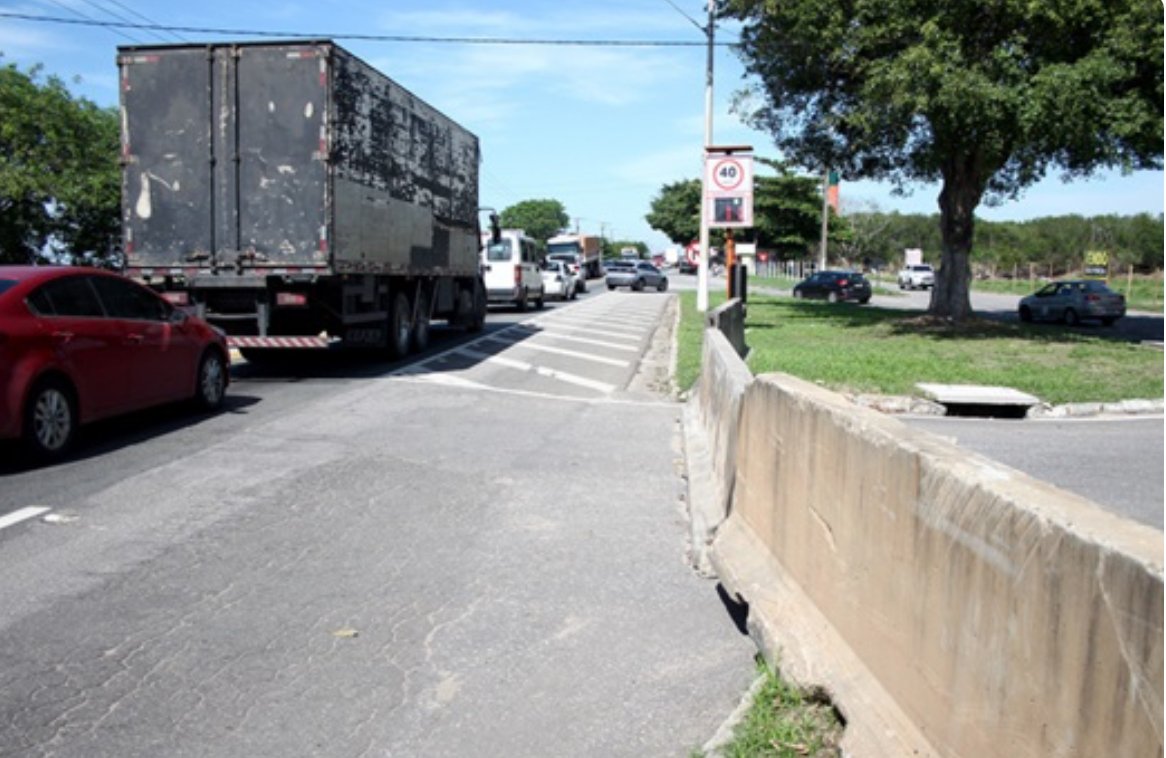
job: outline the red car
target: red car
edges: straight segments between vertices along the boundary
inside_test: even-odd
[[[202,320],[178,309],[151,290],[117,274],[91,268],[0,266],[0,438],[23,439],[39,459],[58,457],[72,444],[79,424],[164,403],[191,398],[206,410],[221,406],[229,379],[229,354],[224,334]]]

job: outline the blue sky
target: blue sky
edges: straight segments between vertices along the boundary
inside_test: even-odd
[[[208,29],[275,32],[317,37],[327,35],[478,135],[482,145],[481,204],[500,209],[526,198],[558,198],[583,231],[644,241],[657,251],[669,242],[642,219],[662,184],[700,176],[704,127],[705,37],[690,19],[705,21],[701,0],[591,0],[587,2],[430,0],[269,2],[102,0],[0,0],[0,13]],[[35,63],[65,80],[73,91],[105,106],[117,103],[115,52],[118,45],[249,38],[201,31],[160,32],[29,21],[0,17],[0,61],[26,68]],[[1163,211],[1163,173],[1155,171],[1122,176],[1114,172],[1066,185],[1053,176],[1028,190],[1019,201],[978,211],[982,218],[1001,220],[1064,214],[1159,213]],[[715,60],[714,144],[752,144],[758,155],[778,157],[769,137],[743,126],[728,110],[732,94],[744,86],[743,67],[732,51],[718,47]],[[890,186],[867,182],[849,183],[842,179],[842,208],[935,213],[938,186],[918,186],[909,197],[893,197]],[[690,41],[694,47],[484,45],[376,41],[347,38],[343,35],[385,35],[533,39]],[[732,29],[720,29],[719,40],[733,39]]]

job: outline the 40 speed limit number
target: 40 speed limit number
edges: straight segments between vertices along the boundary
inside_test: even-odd
[[[713,192],[737,192],[744,186],[747,173],[746,169],[739,160],[731,158],[722,158],[713,162],[712,171]]]

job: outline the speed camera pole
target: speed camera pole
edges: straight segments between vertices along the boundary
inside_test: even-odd
[[[706,172],[702,170],[700,240],[700,250],[698,264],[697,310],[701,313],[707,312],[709,296],[708,292],[709,278],[709,202]],[[707,152],[712,143],[713,129],[714,38],[715,34],[715,2],[708,0],[708,23],[704,29],[708,40],[705,99],[705,118],[704,151],[702,155],[702,168],[707,159]]]

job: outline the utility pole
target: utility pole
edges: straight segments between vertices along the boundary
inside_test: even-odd
[[[701,314],[708,311],[709,261],[710,253],[709,249],[708,190],[704,185],[705,179],[704,162],[708,149],[713,143],[713,99],[714,65],[715,7],[714,0],[709,0],[707,4],[708,16],[707,26],[703,28],[708,40],[705,98],[705,123],[704,146],[702,153],[701,174],[702,178],[701,193],[700,252],[698,270],[697,309]]]
[[[820,245],[817,271],[824,271],[827,267],[827,252],[829,193],[829,180],[830,170],[828,168],[824,170],[822,187],[823,199],[821,223]]]

